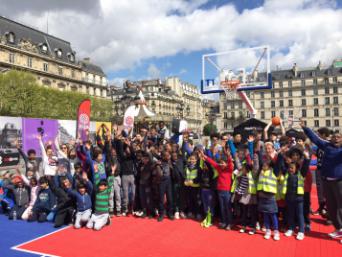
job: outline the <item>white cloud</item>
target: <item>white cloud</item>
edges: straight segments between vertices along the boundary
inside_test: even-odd
[[[161,72],[157,67],[156,65],[152,63],[153,64],[150,64],[147,70],[149,78],[153,79],[158,78],[160,78]]]
[[[186,68],[185,70],[184,68],[180,70],[178,74],[180,75],[184,74],[188,72]]]
[[[334,58],[341,57],[342,49],[342,11],[334,9],[336,2],[329,0],[267,0],[264,6],[238,13],[234,6],[229,4],[220,7],[207,10],[199,9],[199,7],[209,1],[203,0],[190,1],[184,0],[132,0],[128,1],[100,0],[99,5],[93,5],[98,9],[95,13],[77,12],[77,8],[55,8],[49,11],[49,32],[71,42],[80,57],[90,56],[93,61],[103,67],[106,72],[124,69],[133,69],[143,61],[149,58],[155,58],[174,55],[181,52],[188,52],[206,49],[213,49],[219,51],[242,47],[268,44],[272,47],[274,57],[272,61],[275,66],[286,67],[296,62],[301,66],[312,66],[320,60],[329,65]],[[46,18],[43,11],[38,14],[34,11],[29,11],[27,6],[21,12],[19,5],[13,13],[13,18],[39,28],[45,30]],[[153,63],[149,68],[150,72],[161,73]],[[1,7],[7,3],[1,3],[0,12],[5,10],[11,13],[9,9]]]

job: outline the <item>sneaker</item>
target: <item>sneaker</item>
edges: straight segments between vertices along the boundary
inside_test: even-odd
[[[175,218],[175,216],[171,215],[168,216],[170,220],[174,220]]]
[[[279,231],[275,231],[274,234],[273,238],[275,241],[279,241],[280,239],[280,235]]]
[[[293,234],[293,230],[288,230],[283,234],[287,237],[291,237]]]
[[[127,212],[124,212],[123,211],[122,216],[126,217],[127,216]]]
[[[179,214],[180,218],[184,219],[188,218],[187,217],[184,212],[180,212]]]
[[[226,228],[227,226],[227,225],[223,223],[219,223],[219,228],[222,229]]]
[[[342,236],[342,230],[336,230],[333,232],[328,234],[329,237],[333,238],[337,238]]]
[[[164,216],[162,215],[160,215],[157,220],[159,221],[157,222],[162,222],[164,218]]]
[[[304,238],[305,237],[303,232],[299,232],[296,237],[297,240],[303,240]]]
[[[230,231],[231,229],[231,225],[227,225],[225,228],[226,231]]]
[[[239,232],[241,233],[245,233],[245,231],[246,231],[244,227],[240,229]]]
[[[110,217],[108,217],[106,225],[110,225],[111,224],[111,220]]]
[[[146,218],[147,216],[146,211],[145,213],[144,211],[140,217],[142,218]]]
[[[306,232],[310,232],[311,231],[311,227],[310,224],[306,224],[305,226],[305,230]]]
[[[260,225],[258,221],[256,224],[256,230],[260,230]]]
[[[111,210],[109,212],[110,217],[112,218],[114,216],[114,212],[115,211]]]
[[[269,230],[267,230],[264,236],[265,239],[268,240],[271,238],[271,231]]]
[[[175,219],[178,219],[176,220],[180,219],[180,213],[179,212],[175,212]]]
[[[249,231],[248,234],[250,235],[254,235],[256,233],[256,229],[253,229]]]
[[[117,211],[116,214],[117,217],[121,217],[122,215],[120,211]]]

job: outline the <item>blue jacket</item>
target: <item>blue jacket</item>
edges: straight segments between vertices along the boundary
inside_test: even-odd
[[[331,142],[327,141],[324,140],[320,138],[310,129],[306,127],[303,128],[303,129],[305,133],[310,139],[313,143],[317,145],[318,148],[323,150],[324,152],[323,158],[322,160],[321,173],[322,177],[326,177],[338,179],[342,179],[342,147],[338,147],[334,146]]]
[[[46,189],[41,189],[38,194],[36,201],[33,207],[33,210],[36,211],[45,211],[49,212],[57,208],[56,198],[54,194],[50,188]]]
[[[81,194],[77,191],[69,189],[67,190],[68,194],[73,196],[74,198],[75,196],[77,207],[77,211],[82,212],[86,210],[91,209],[92,207],[91,195],[93,190],[93,186],[91,182],[89,181],[87,181],[87,192],[83,195]]]

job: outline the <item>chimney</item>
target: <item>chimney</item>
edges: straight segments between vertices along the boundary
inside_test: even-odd
[[[295,77],[297,77],[298,69],[297,65],[295,62],[292,69]]]
[[[85,57],[87,58],[83,58],[83,61],[86,63],[90,63],[90,57]]]

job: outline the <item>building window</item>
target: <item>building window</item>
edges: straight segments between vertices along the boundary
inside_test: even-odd
[[[271,114],[272,117],[275,117],[276,116],[276,112],[274,111],[272,111]]]
[[[47,53],[48,49],[47,45],[45,44],[41,44],[41,50],[43,53]]]
[[[325,97],[325,102],[326,106],[328,104],[330,104],[330,98],[329,97]]]
[[[43,70],[46,72],[48,72],[48,63],[43,63]]]
[[[95,83],[95,74],[93,74],[93,77],[92,82]]]
[[[271,92],[271,97],[275,97],[275,93],[272,89]]]
[[[288,100],[288,104],[291,108],[293,105],[293,100],[291,99]]]
[[[32,68],[32,59],[33,58],[29,57],[27,59],[27,66],[31,68]]]
[[[58,73],[61,77],[63,74],[63,68],[59,66],[58,69]]]
[[[317,78],[314,78],[313,81],[313,85],[317,85],[318,83],[317,82]]]
[[[333,92],[334,94],[338,94],[338,87],[334,86],[333,88]]]
[[[275,101],[271,101],[271,107],[274,108],[275,108]]]
[[[283,82],[281,80],[279,83],[279,88],[283,88]]]
[[[337,83],[337,77],[333,77],[333,82],[336,83]]]
[[[60,49],[55,49],[55,53],[57,58],[62,58],[62,50]]]
[[[316,72],[314,71],[312,71],[312,75],[311,73],[312,77],[314,77],[316,76]]]
[[[330,117],[330,110],[331,109],[327,108],[325,110],[325,115],[328,117]]]
[[[292,86],[292,81],[288,81],[288,87],[291,88]]]
[[[313,88],[313,93],[314,95],[318,95],[318,88],[314,87],[316,88]]]
[[[231,112],[231,118],[233,118],[234,120],[235,116],[235,112]]]
[[[324,80],[324,84],[327,85],[329,84],[329,78],[325,78]]]
[[[302,117],[306,117],[307,115],[306,109],[302,109]]]
[[[331,125],[331,121],[330,120],[326,120],[326,127],[330,127]]]
[[[284,101],[282,100],[279,101],[279,106],[282,107],[284,107]]]
[[[339,127],[339,120],[334,120],[334,125],[335,127]]]
[[[265,119],[265,112],[263,111],[261,111],[261,119]]]
[[[305,85],[305,80],[301,80],[301,86],[304,87]]]
[[[228,123],[226,122],[224,122],[224,129],[227,129],[228,127]]]
[[[334,96],[336,97],[333,97],[333,102],[334,104],[338,104],[339,100],[338,102],[338,96]]]
[[[260,104],[260,108],[263,108],[261,109],[265,108],[264,103],[264,101],[261,101]]]
[[[75,60],[75,55],[72,53],[68,53],[67,55],[68,57],[70,62],[74,62]]]
[[[227,113],[228,112],[224,112],[224,119],[227,119],[228,118]]]
[[[7,42],[13,44],[15,43],[15,34],[13,32],[9,32],[7,35]]]
[[[304,78],[305,76],[303,72],[300,73],[300,78]]]
[[[329,94],[330,92],[329,87],[325,87],[325,94]]]
[[[303,89],[301,91],[301,96],[306,96],[306,91],[307,90]]]
[[[288,96],[291,97],[292,97],[292,90],[290,90],[292,89],[288,90]]]
[[[339,108],[337,107],[336,106],[333,110],[333,115],[336,116],[334,117],[339,116]]]
[[[302,106],[306,106],[306,99],[302,99],[301,102]]]
[[[319,103],[319,102],[318,98],[314,98],[314,105],[318,105]]]
[[[264,92],[260,92],[260,98],[263,99],[264,99],[264,94],[265,96]]]
[[[279,97],[283,97],[283,91],[279,91]]]
[[[75,71],[73,70],[71,70],[71,77],[74,78],[75,78]]]
[[[314,111],[314,117],[319,117],[319,109],[315,108]]]
[[[319,120],[314,120],[314,125],[317,129],[319,126]]]
[[[9,61],[10,63],[14,63],[15,61],[15,54],[13,53],[9,53]]]
[[[289,110],[288,113],[289,116],[293,116],[293,110]]]

